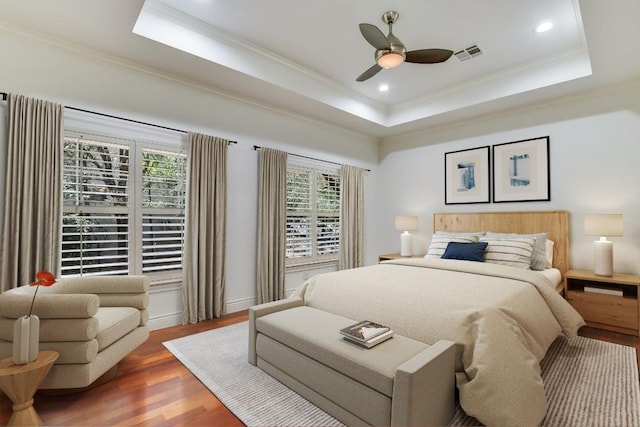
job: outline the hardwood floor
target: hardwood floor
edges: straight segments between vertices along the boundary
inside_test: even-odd
[[[249,314],[245,311],[228,315],[221,318],[192,325],[177,326],[151,332],[150,339],[121,362],[117,376],[110,381],[87,391],[64,395],[54,395],[38,392],[35,397],[34,405],[46,426],[113,426],[117,425],[166,426],[240,426],[244,425],[161,344],[165,341],[247,320]],[[640,351],[640,338],[584,327],[579,335],[635,347]],[[11,401],[0,391],[0,425],[6,425],[11,413]]]

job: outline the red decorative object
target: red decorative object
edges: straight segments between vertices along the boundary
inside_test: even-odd
[[[29,313],[27,317],[31,316],[32,311],[36,296],[40,285],[45,286],[51,286],[56,283],[56,279],[51,272],[44,270],[37,272],[36,276],[36,280],[29,285],[32,286],[37,286],[30,308]]]

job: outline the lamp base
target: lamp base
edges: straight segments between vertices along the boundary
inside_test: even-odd
[[[594,273],[599,276],[605,276],[609,277],[613,275],[613,244],[611,241],[603,240],[594,241]]]
[[[406,233],[401,234],[401,248],[400,255],[403,256],[411,256],[412,254],[412,236],[408,232],[404,232]]]

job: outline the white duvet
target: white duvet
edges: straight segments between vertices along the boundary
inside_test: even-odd
[[[367,267],[318,275],[308,280],[294,294],[304,299],[306,305],[358,320],[370,320],[390,326],[396,333],[430,344],[444,338],[457,343],[456,372],[460,403],[465,412],[488,426],[537,426],[545,417],[547,406],[539,363],[554,340],[561,332],[572,338],[584,323],[580,316],[549,284],[547,278],[535,272],[495,264],[439,259],[399,259]]]

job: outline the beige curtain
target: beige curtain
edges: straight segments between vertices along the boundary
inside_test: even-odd
[[[62,196],[63,105],[18,95],[10,94],[8,98],[8,127],[5,178],[0,285],[2,291],[32,282],[38,270],[48,270],[58,277],[60,268]]]
[[[340,171],[340,183],[341,189],[340,193],[341,201],[340,226],[340,249],[339,270],[361,267],[363,264],[364,214],[364,170],[357,167],[346,165],[342,165]]]
[[[284,298],[286,227],[286,211],[287,153],[281,151],[260,147],[259,158],[258,218],[257,286],[258,303],[270,302]]]
[[[187,200],[184,264],[183,301],[183,324],[215,318],[225,314],[225,245],[226,241],[227,163],[228,140],[196,133],[189,133]]]

